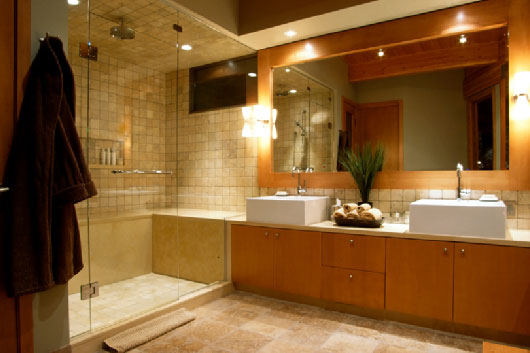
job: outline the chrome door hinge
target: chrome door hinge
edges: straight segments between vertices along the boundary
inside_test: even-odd
[[[87,284],[81,286],[80,289],[81,300],[86,300],[90,298],[98,297],[99,295],[99,282],[95,282]]]

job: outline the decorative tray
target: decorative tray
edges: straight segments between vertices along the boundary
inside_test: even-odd
[[[362,227],[363,228],[380,228],[384,221],[384,217],[380,220],[355,219],[347,218],[340,218],[336,217],[338,218],[334,218],[335,223],[340,226]]]

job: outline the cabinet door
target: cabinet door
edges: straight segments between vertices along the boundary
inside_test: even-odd
[[[481,327],[485,327],[507,332],[530,335],[530,249],[522,248],[469,244],[455,244],[454,302],[454,321],[460,323]]]
[[[256,227],[237,225],[233,225],[231,233],[232,269],[232,281],[237,285],[238,283],[250,285],[263,288],[273,289],[273,229],[260,227]]]
[[[327,266],[384,273],[385,271],[385,238],[381,237],[360,236],[345,234],[322,233],[322,265]]]
[[[453,277],[453,265],[454,243],[445,242],[414,240],[389,238],[386,242],[386,309],[391,311],[448,321],[452,321]]]
[[[274,286],[276,290],[296,294],[314,297],[320,297],[321,265],[320,255],[321,253],[321,232],[315,232],[278,229],[274,231]]]
[[[323,299],[366,307],[384,309],[384,299],[385,275],[381,273],[369,272],[322,266],[322,286],[321,293]]]

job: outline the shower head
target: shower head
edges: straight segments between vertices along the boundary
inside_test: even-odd
[[[121,40],[130,39],[134,39],[135,37],[135,32],[133,29],[129,28],[124,25],[124,20],[122,17],[121,22],[122,23],[118,26],[111,27],[110,32],[111,37]]]

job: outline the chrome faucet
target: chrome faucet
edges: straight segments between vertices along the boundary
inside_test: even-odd
[[[462,191],[461,182],[461,174],[463,170],[463,166],[460,162],[459,164],[458,162],[456,171],[457,173],[457,200],[461,200]]]
[[[300,170],[300,168],[296,166],[293,166],[292,173],[293,178],[295,173],[297,174],[297,182],[298,180],[297,187],[297,194],[300,195],[305,194],[307,191],[306,184],[306,180],[304,177],[304,184],[302,188],[301,181],[301,173],[305,171]],[[315,170],[309,166],[307,169],[306,167],[305,173],[311,173]]]

